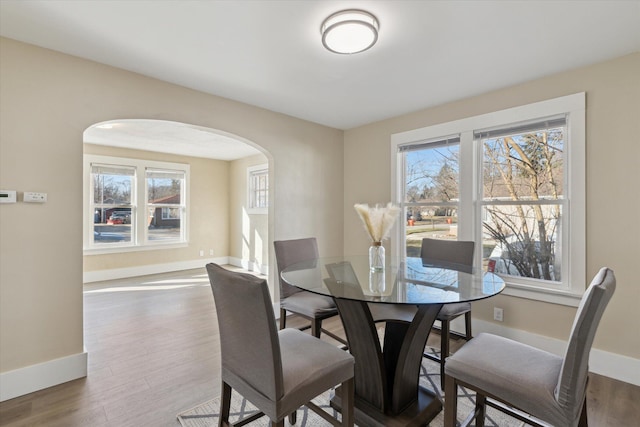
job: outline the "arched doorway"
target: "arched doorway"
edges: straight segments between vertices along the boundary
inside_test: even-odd
[[[160,120],[128,119],[99,122],[84,131],[84,261],[83,265],[85,282],[192,268],[209,261],[226,263],[267,274],[269,262],[269,226],[268,205],[260,204],[264,209],[252,209],[252,172],[266,170],[267,183],[271,168],[269,154],[251,141],[217,130],[184,123]],[[96,177],[112,177],[119,174],[128,176],[119,180],[129,182],[130,192],[123,200],[108,194],[116,190],[98,182]],[[181,181],[169,173],[176,170],[184,171],[185,188],[181,191],[167,187],[179,187]],[[161,239],[169,235],[173,223],[173,237],[163,243]],[[261,193],[267,202],[270,195]],[[184,228],[176,231],[175,223]],[[268,192],[268,186],[258,190]],[[183,209],[181,218],[179,208]]]

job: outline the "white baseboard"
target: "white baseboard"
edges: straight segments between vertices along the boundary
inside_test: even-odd
[[[87,376],[87,351],[84,352],[34,365],[29,366],[6,372],[0,373],[0,402],[4,401],[73,380]]]
[[[589,365],[590,371],[611,378],[638,386],[640,386],[640,359],[637,359],[622,355],[601,350],[593,347],[590,354]],[[535,334],[522,330],[505,327],[491,322],[473,319],[473,335],[483,332],[487,332],[502,336],[539,348],[563,357],[567,345],[566,341]]]
[[[199,268],[203,268],[208,263],[212,262],[223,265],[229,263],[229,257],[218,257],[216,258],[203,258],[187,261],[159,264],[144,265],[126,268],[91,271],[83,273],[83,283],[87,283],[148,275],[165,273]]]

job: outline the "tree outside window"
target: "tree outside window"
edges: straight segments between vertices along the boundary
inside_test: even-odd
[[[186,226],[188,165],[175,163],[92,155],[86,155],[84,171],[86,180],[84,188],[88,196],[85,200],[86,206],[84,235],[84,248],[91,253],[112,252],[138,250],[142,247],[149,246],[184,244],[187,240]]]
[[[488,261],[489,270],[510,275],[552,281],[561,281],[561,217],[563,209],[564,151],[566,129],[564,117],[550,123],[544,122],[531,124],[528,130],[522,130],[514,133],[508,129],[476,134],[483,151],[483,194],[482,203],[485,213],[483,223],[484,245],[495,245]]]
[[[124,166],[101,164],[91,164],[91,181],[93,189],[90,204],[90,208],[93,213],[93,244],[133,244],[134,228],[135,209],[133,204],[136,175],[135,168]]]
[[[146,176],[148,225],[147,239],[151,242],[157,242],[161,241],[166,242],[182,240],[183,231],[182,220],[184,210],[183,189],[186,174],[182,171],[146,169]]]
[[[405,209],[406,221],[401,222],[398,247],[409,256],[418,256],[421,237],[454,238],[476,241],[476,267],[500,274],[507,283],[505,294],[576,306],[584,289],[585,279],[585,93],[580,93],[395,134],[390,139],[397,153],[392,166],[394,180],[393,199]]]
[[[401,147],[401,151],[404,155],[404,183],[405,193],[403,206],[405,210],[407,223],[406,228],[406,256],[419,256],[422,239],[426,237],[440,239],[457,240],[458,205],[459,199],[459,138],[455,137]]]

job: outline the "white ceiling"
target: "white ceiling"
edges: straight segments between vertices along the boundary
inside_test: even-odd
[[[610,1],[505,1],[387,1],[237,0],[233,1],[179,0],[150,1],[68,0],[1,0],[0,5],[0,35],[132,71],[191,88],[340,129],[348,129],[383,119],[449,102],[570,69],[640,51],[640,0]],[[362,8],[376,15],[380,23],[379,41],[371,50],[355,55],[336,55],[322,48],[319,31],[322,20],[332,13],[349,7]]]
[[[209,158],[230,161],[260,153],[260,151],[247,143],[243,143],[233,136],[209,128],[169,121],[154,120],[129,119],[103,122],[95,124],[84,131],[84,143],[161,152],[178,155]]]

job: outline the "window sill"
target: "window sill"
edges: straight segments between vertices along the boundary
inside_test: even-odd
[[[540,301],[567,306],[578,307],[582,298],[582,294],[576,294],[566,290],[558,290],[535,287],[519,284],[510,283],[505,278],[506,286],[501,295],[506,295]]]

